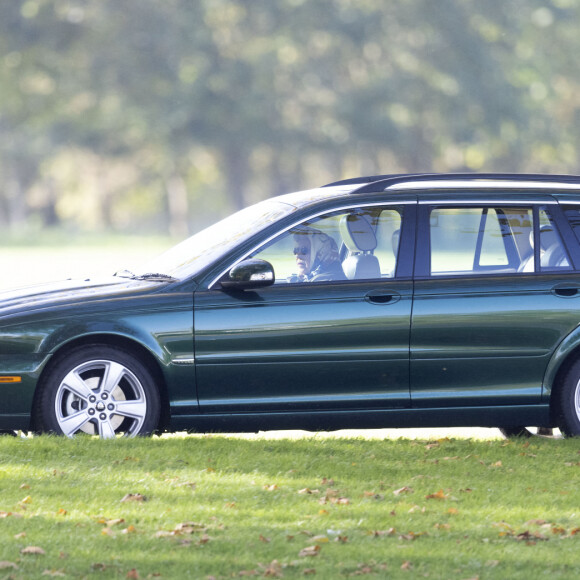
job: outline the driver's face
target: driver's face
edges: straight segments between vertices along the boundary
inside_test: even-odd
[[[294,248],[294,252],[299,275],[306,275],[310,273],[311,269],[311,246],[310,241],[305,235],[303,239],[295,240]]]

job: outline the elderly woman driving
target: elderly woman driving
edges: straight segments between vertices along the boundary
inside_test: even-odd
[[[300,282],[346,280],[341,264],[336,242],[332,237],[314,228],[302,226],[293,231],[294,247],[294,253],[298,272],[289,277],[288,282]]]

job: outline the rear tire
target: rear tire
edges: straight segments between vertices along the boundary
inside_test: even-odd
[[[557,396],[558,413],[560,430],[568,437],[575,437],[580,436],[580,359],[570,367],[563,380]]]
[[[57,361],[48,371],[40,390],[35,410],[36,422],[42,432],[50,432],[69,437],[82,433],[97,435],[102,438],[113,438],[119,435],[130,437],[150,434],[158,427],[160,415],[160,397],[151,373],[145,364],[128,352],[105,345],[87,345],[75,349]]]
[[[514,427],[503,427],[498,429],[506,439],[539,437],[546,438],[561,438],[561,435],[555,432],[552,428],[540,427],[535,428],[535,427],[516,426]]]

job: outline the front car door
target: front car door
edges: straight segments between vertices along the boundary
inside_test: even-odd
[[[567,228],[556,200],[550,196],[490,195],[484,203],[473,203],[473,196],[443,198],[436,202],[425,200],[420,207],[418,248],[420,253],[416,265],[416,279],[411,342],[411,368],[412,402],[414,407],[441,407],[538,404],[542,401],[544,376],[551,357],[558,345],[577,325],[577,319],[569,314],[580,306],[580,275],[574,271],[575,249],[569,246],[570,230],[563,237],[561,226]]]
[[[274,266],[276,281],[272,286],[254,291],[226,290],[218,282],[195,293],[195,342],[196,374],[200,411],[207,413],[286,411],[331,411],[404,407],[409,406],[409,341],[412,298],[412,266],[416,202],[371,204],[317,213],[285,227],[276,235],[256,244],[255,249],[241,257],[267,260]]]

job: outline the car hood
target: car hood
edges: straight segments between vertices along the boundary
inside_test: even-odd
[[[22,288],[18,288],[0,292],[0,317],[27,311],[36,311],[51,307],[96,300],[123,298],[133,295],[146,293],[165,285],[158,282],[135,280],[113,276],[101,279],[69,280],[48,283]]]

